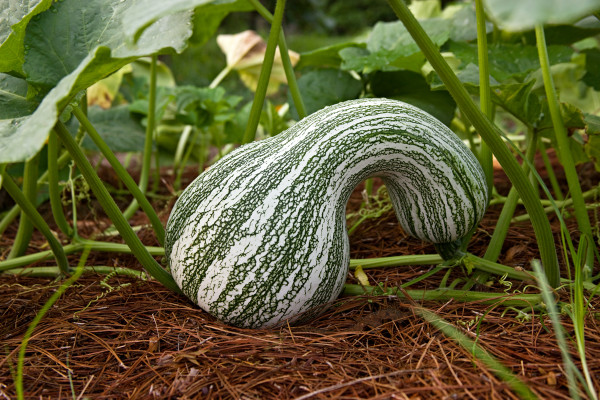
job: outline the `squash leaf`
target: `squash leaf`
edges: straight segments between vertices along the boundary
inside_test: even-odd
[[[90,0],[83,2],[72,0],[54,3],[51,9],[39,15],[28,24],[25,42],[30,47],[25,57],[24,68],[30,81],[49,91],[33,114],[0,125],[0,163],[24,161],[39,151],[58,118],[73,96],[127,64],[142,56],[168,51],[182,51],[191,32],[189,22],[191,15],[187,13],[171,15],[158,21],[143,33],[136,45],[125,44],[120,16],[134,2],[123,2],[119,0]]]
[[[488,15],[491,18],[503,29],[509,31],[519,31],[531,29],[538,24],[555,24],[572,23],[583,17],[596,11],[600,11],[600,3],[596,0],[529,0],[525,1],[521,0],[484,0],[484,4]]]
[[[26,26],[33,17],[49,8],[52,4],[52,0],[21,0],[17,1],[9,0],[0,0],[0,72],[7,72],[14,71],[22,75],[23,74],[22,67],[24,61],[25,51],[24,40]]]
[[[600,117],[596,115],[590,114],[585,114],[586,129],[586,133],[588,136],[587,141],[584,146],[585,152],[590,159],[593,163],[594,161],[595,169],[600,172]]]

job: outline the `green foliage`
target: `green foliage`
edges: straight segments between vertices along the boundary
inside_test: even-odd
[[[344,101],[358,98],[363,88],[362,83],[346,72],[334,69],[316,69],[310,71],[299,78],[298,83],[306,108],[307,113],[310,114],[326,106],[335,104]],[[294,107],[291,114],[297,119],[297,113]]]

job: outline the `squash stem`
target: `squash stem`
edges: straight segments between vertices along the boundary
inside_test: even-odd
[[[549,59],[546,44],[544,31],[542,25],[536,25],[535,29],[538,52],[547,100],[557,142],[557,152],[565,173],[570,193],[573,200],[575,217],[581,234],[591,239],[593,237],[591,225],[583,197],[579,179],[571,152],[568,136],[561,113],[560,106],[550,69]],[[594,252],[593,246],[589,246],[585,260],[585,270],[588,277],[591,273],[594,262]]]
[[[56,131],[60,139],[75,161],[80,171],[90,186],[96,197],[107,214],[126,243],[131,249],[133,253],[146,270],[152,276],[169,289],[177,293],[181,292],[170,273],[163,269],[151,255],[132,229],[106,188],[83,153],[62,122],[59,121],[56,126]]]
[[[143,192],[145,191],[146,187],[140,189],[124,167],[123,167],[110,148],[102,139],[94,127],[83,113],[78,107],[74,107],[73,112],[75,116],[86,129],[90,138],[91,138],[113,168],[115,172],[123,182],[135,198],[137,200],[136,205],[139,204],[150,220],[158,240],[161,245],[164,243],[165,232],[161,221]],[[146,180],[146,185],[139,186],[147,186],[147,176],[140,181]],[[127,216],[123,214],[124,219],[127,220]]]
[[[259,122],[264,102],[274,60],[277,43],[279,39],[285,4],[285,0],[277,0],[275,11],[268,39],[260,75],[249,118],[243,138],[242,144],[249,143],[254,140]]]
[[[437,47],[428,36],[402,0],[387,0],[391,6],[442,80],[461,110],[474,126],[484,141],[488,144],[521,197],[525,206],[532,217],[532,223],[537,239],[542,261],[550,284],[555,287],[560,284],[560,273],[555,245],[550,225],[541,205],[539,196],[534,190],[519,164],[501,139],[502,133],[481,111],[473,101],[468,93],[439,52]]]
[[[297,82],[292,64],[289,55],[289,53],[283,29],[281,29],[279,37],[279,47],[281,54],[283,66],[287,82],[292,98],[300,119],[301,119],[307,116],[306,110]],[[257,0],[248,0],[254,7],[257,12],[271,24],[273,21],[273,15]]]
[[[500,254],[509,229],[518,202],[519,196],[514,186],[510,191],[499,217],[491,239],[484,256],[485,259],[491,261],[496,261]],[[536,152],[537,134],[534,130],[530,130],[530,136],[529,145],[526,152],[526,159],[530,162],[523,162],[523,170],[525,174],[528,174],[530,169],[530,165],[533,161]]]
[[[140,177],[138,188],[140,193],[145,194],[147,190],[149,181],[149,175],[152,157],[152,150],[154,137],[155,123],[156,97],[157,75],[157,56],[155,53],[151,58],[148,105],[147,122],[146,126],[144,147]],[[127,221],[131,218],[140,206],[140,200],[136,197],[126,209],[123,214]],[[149,215],[147,210],[143,210]]]
[[[554,198],[558,201],[564,201],[564,196],[561,189],[559,184],[553,167],[552,166],[547,153],[545,145],[541,137],[540,137],[538,145],[547,174],[554,192]]]
[[[61,198],[60,187],[58,179],[58,139],[55,132],[51,131],[48,140],[48,186],[49,198],[53,216],[57,226],[63,233],[69,237],[72,237],[74,232],[67,220],[65,216]]]
[[[493,120],[493,108],[492,104],[489,77],[489,67],[488,54],[487,35],[484,10],[482,0],[475,0],[476,11],[477,37],[479,73],[480,109],[492,122]],[[488,193],[491,194],[493,185],[493,164],[491,148],[482,140],[480,147],[480,152],[479,157],[486,179],[488,186]]]
[[[21,206],[21,211],[18,230],[12,247],[7,257],[8,259],[20,256],[26,251],[32,236],[33,230],[33,226],[32,222],[27,216],[28,213],[24,211]],[[22,192],[28,202],[35,206],[37,199],[37,187],[36,183],[38,175],[39,153],[25,163],[23,177]]]
[[[20,189],[10,176],[4,170],[2,173],[2,186],[18,205],[22,211],[23,216],[26,216],[29,221],[44,235],[48,242],[51,249],[51,254],[53,254],[61,271],[64,275],[68,275],[69,271],[69,264],[62,246],[56,237],[54,236],[49,227],[34,205]],[[2,262],[1,264],[17,259],[15,258]]]

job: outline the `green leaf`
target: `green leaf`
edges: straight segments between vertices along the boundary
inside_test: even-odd
[[[0,120],[5,120],[27,116],[31,114],[37,107],[40,103],[35,99],[27,99],[28,86],[27,83],[24,79],[17,78],[6,74],[0,73]]]
[[[52,5],[52,0],[22,0],[18,1],[8,0],[0,0],[0,72],[8,72],[13,71],[22,74],[22,67],[24,60],[25,49],[24,42],[25,30],[30,20],[36,15],[48,9]]]
[[[578,108],[572,104],[561,102],[560,105],[563,122],[566,129],[570,131],[573,131],[577,129],[584,129],[586,125],[583,112]],[[543,99],[542,104],[541,118],[537,125],[537,128],[541,134],[554,140],[554,127],[549,110],[547,100]]]
[[[527,74],[540,68],[538,55],[536,47],[517,44],[501,44],[490,46],[489,51],[489,61],[490,75],[499,82],[504,82],[511,78],[522,80]],[[448,51],[453,52],[457,58],[461,60],[462,65],[466,66],[471,63],[472,64],[478,65],[477,45],[461,42],[449,42]],[[569,61],[573,54],[573,50],[566,46],[548,46],[548,51],[551,64],[555,64]]]
[[[351,41],[332,45],[306,52],[300,54],[300,58],[296,68],[300,69],[306,67],[312,66],[324,68],[339,68],[342,62],[342,58],[340,54],[340,51],[346,48],[359,48],[366,45]]]
[[[173,0],[161,2],[153,0],[139,0],[131,7],[124,12],[122,22],[123,20],[124,31],[127,36],[137,42],[140,38],[145,29],[163,17],[177,13],[191,10],[202,7],[202,12],[220,11],[225,10],[244,10],[245,6],[246,0]],[[207,7],[217,7],[212,9]]]
[[[214,35],[222,21],[229,13],[236,11],[253,11],[254,9],[251,3],[246,0],[238,0],[236,1],[222,3],[218,2],[197,8],[194,13],[193,24],[194,22],[194,32],[189,41],[198,47],[204,44]]]
[[[484,0],[485,5],[488,16],[496,22],[502,29],[510,31],[520,31],[533,28],[536,24],[556,24],[571,23],[593,12],[600,10],[600,3],[596,0],[525,0]]]
[[[348,73],[343,71],[332,69],[318,69],[309,72],[301,76],[298,80],[298,85],[304,101],[307,113],[310,114],[326,106],[338,103],[342,101],[358,98],[362,90],[362,83],[354,78]],[[298,119],[297,111],[292,108],[291,113],[293,118]],[[289,93],[287,97],[292,97]]]
[[[533,128],[541,118],[542,107],[538,95],[531,92],[536,82],[533,80],[525,83],[503,85],[491,91],[492,97],[492,101],[503,108],[521,121],[526,125]]]
[[[401,71],[387,72],[380,71],[370,75],[371,90],[376,97],[385,97],[400,100],[420,108],[434,116],[449,127],[455,114],[456,104],[448,92],[440,90],[436,91],[432,91],[429,85],[423,76],[417,73],[410,71]]]
[[[33,114],[15,121],[0,124],[0,137],[5,146],[0,147],[0,163],[23,161],[36,153],[42,146],[61,113],[74,95],[139,57],[165,51],[182,51],[191,32],[189,24],[190,13],[171,15],[158,21],[145,31],[136,45],[127,44],[122,41],[124,36],[120,19],[121,12],[131,6],[132,2],[122,2],[118,0],[88,0],[84,2],[71,0],[56,3],[56,12],[47,11],[29,23],[26,41],[30,38],[29,27],[34,32],[47,32],[44,43],[59,47],[49,49],[38,43],[31,47],[26,57],[26,65],[29,61],[29,71],[42,83],[53,85],[54,80],[71,67],[62,68],[52,65],[67,60],[74,64],[72,52],[83,57],[78,64],[51,89]],[[84,19],[88,25],[82,25],[77,22],[65,20],[66,16]],[[96,42],[90,41],[86,33],[95,34]],[[84,55],[80,47],[89,45],[88,53]],[[89,19],[86,15],[94,10],[95,18]],[[31,64],[30,56],[37,60],[38,64]],[[83,31],[72,31],[75,26],[79,27]],[[106,29],[105,33],[101,33],[100,25]],[[49,71],[50,79],[45,75],[45,71]]]
[[[595,48],[584,51],[585,57],[585,63],[586,72],[584,76],[582,77],[582,81],[589,86],[593,87],[596,90],[600,90],[600,49]]]
[[[386,23],[377,23],[366,42],[366,49],[355,47],[349,47],[342,49],[339,53],[342,59],[342,70],[353,70],[365,73],[369,73],[378,70],[393,70],[404,69],[419,71],[425,60],[416,43],[400,21]],[[422,26],[436,45],[441,46],[449,39],[451,30],[451,23],[447,20],[438,18],[421,21]]]
[[[140,152],[144,150],[145,136],[145,130],[137,120],[132,117],[127,105],[121,105],[105,110],[97,106],[90,107],[88,114],[89,119],[107,145],[115,152]],[[91,139],[86,136],[82,142],[83,147],[92,150],[98,151],[98,149]]]
[[[600,172],[600,117],[592,114],[585,114],[586,132],[588,139],[584,146],[584,150],[587,155],[594,163],[596,170]]]

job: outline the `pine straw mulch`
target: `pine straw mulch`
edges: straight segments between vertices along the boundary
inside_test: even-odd
[[[156,282],[120,276],[88,275],[81,277],[52,308],[37,327],[26,351],[24,385],[27,398],[156,399],[170,398],[261,399],[516,399],[516,395],[468,351],[435,329],[415,313],[410,302],[393,297],[359,297],[338,299],[321,317],[303,325],[264,330],[235,329],[220,323],[184,298],[170,292]],[[501,306],[493,307],[475,303],[424,302],[414,299],[456,326],[505,364],[542,399],[569,399],[569,393],[559,350],[549,319],[532,308],[526,316]],[[0,275],[0,398],[15,398],[13,379],[20,341],[29,323],[60,284],[47,279]],[[362,258],[433,252],[431,246],[406,237],[398,228],[392,211],[375,220],[366,220],[351,237],[352,258]],[[538,253],[530,224],[524,223],[512,227],[500,261],[510,265],[527,265]],[[597,388],[600,384],[600,299],[593,297],[585,323],[587,361]],[[428,266],[367,270],[370,280],[396,286],[430,270]],[[477,255],[484,251],[500,209],[492,206],[474,238],[470,250]],[[88,265],[112,265],[139,269],[136,259],[127,255],[94,253],[88,260]],[[92,233],[102,221],[101,217],[95,222],[90,214],[79,228],[84,233]],[[435,275],[412,287],[423,289],[438,287],[442,277]],[[7,250],[17,227],[13,225],[0,241],[0,249]],[[588,177],[586,186],[597,185],[598,175],[588,168],[580,171]],[[489,286],[475,288],[501,293],[507,288],[496,280]],[[148,246],[156,244],[151,232],[144,230],[139,235]],[[36,234],[29,252],[39,251],[45,240]],[[573,334],[572,322],[565,314],[561,320],[568,334]],[[508,186],[500,172],[495,183],[502,193]],[[362,200],[357,190],[348,207],[355,210]],[[514,281],[510,291],[534,290]],[[452,279],[465,276],[461,271],[454,271]],[[568,292],[561,291],[560,298],[568,302]],[[551,218],[553,226],[559,238],[556,218]],[[79,256],[72,255],[70,261],[75,266]],[[157,206],[167,211],[171,202]],[[348,282],[357,283],[350,272]],[[580,360],[571,348],[576,364]],[[569,227],[577,231],[572,220]]]

